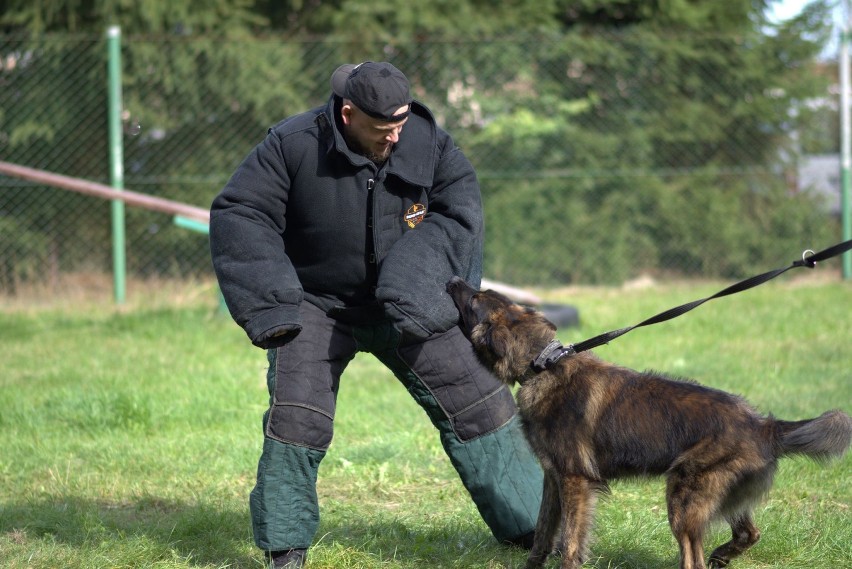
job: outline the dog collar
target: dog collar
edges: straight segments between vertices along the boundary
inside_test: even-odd
[[[563,346],[558,340],[553,339],[535,359],[530,364],[533,369],[537,374],[550,368],[564,356],[572,355],[577,353],[572,344],[568,346]]]

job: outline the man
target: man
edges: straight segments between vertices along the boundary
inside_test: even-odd
[[[264,416],[264,443],[250,504],[255,541],[275,567],[301,567],[320,521],[315,485],[318,467],[330,444],[339,378],[357,351],[370,352],[386,365],[419,403],[438,430],[444,448],[488,526],[498,541],[529,547],[540,503],[542,474],[521,433],[512,394],[481,366],[457,325],[458,313],[444,286],[454,274],[477,284],[481,277],[483,225],[479,186],[472,166],[425,106],[412,98],[407,77],[390,63],[367,62],[340,66],[332,75],[332,94],[326,105],[280,121],[245,159],[211,206],[210,237],[213,264],[230,313],[256,346],[267,349],[270,407]]]

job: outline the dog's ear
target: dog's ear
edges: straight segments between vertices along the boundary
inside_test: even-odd
[[[511,344],[510,331],[506,326],[498,325],[491,325],[485,335],[486,344],[489,350],[497,359],[501,359],[507,356]]]

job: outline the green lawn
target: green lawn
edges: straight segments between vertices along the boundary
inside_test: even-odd
[[[261,568],[263,560],[251,540],[247,501],[261,444],[260,421],[267,401],[264,352],[252,346],[231,319],[218,314],[213,287],[173,302],[137,294],[132,305],[117,310],[107,302],[52,302],[34,309],[12,301],[0,306],[0,562],[3,568],[226,568]],[[526,553],[496,545],[457,479],[429,422],[391,375],[368,356],[358,356],[342,380],[334,442],[320,470],[321,527],[307,565],[312,568],[522,568]],[[600,356],[631,367],[663,370],[745,395],[762,410],[790,420],[813,416],[832,406],[852,410],[852,284],[833,279],[782,278],[748,292],[716,300],[670,322],[636,330],[596,350]],[[782,461],[773,491],[755,515],[764,537],[734,568],[835,568],[852,566],[852,456],[821,467],[801,458]],[[589,568],[675,568],[678,549],[668,529],[661,480],[617,482],[599,507]],[[666,285],[644,289],[574,289],[541,292],[548,300],[572,303],[580,309],[582,328],[561,331],[562,341],[579,341],[615,328],[631,325],[670,307],[715,293],[728,283]],[[721,527],[708,538],[707,549],[727,539],[727,530]]]

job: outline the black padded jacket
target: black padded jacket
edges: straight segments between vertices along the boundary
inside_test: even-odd
[[[210,242],[213,265],[229,312],[255,345],[268,349],[282,344],[285,332],[297,333],[301,326],[297,307],[304,299],[333,315],[353,313],[392,321],[405,335],[420,339],[449,329],[459,321],[457,311],[445,290],[445,283],[455,274],[477,285],[481,277],[483,229],[480,189],[472,165],[446,132],[438,127],[430,111],[417,101],[390,156],[382,167],[348,149],[337,120],[340,99],[332,95],[326,105],[283,120],[269,130],[265,139],[245,158],[211,205]]]

